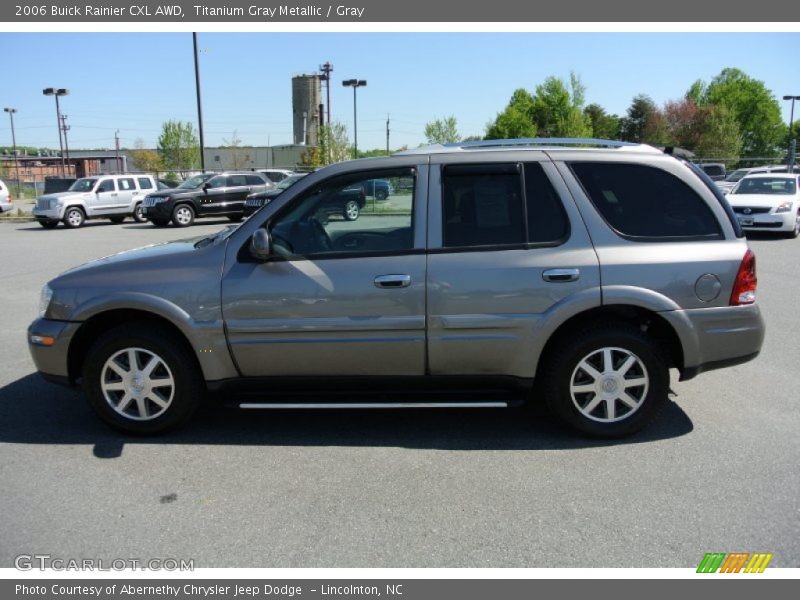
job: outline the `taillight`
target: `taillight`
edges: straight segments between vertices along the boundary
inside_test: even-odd
[[[730,300],[730,306],[746,305],[754,303],[756,299],[757,279],[755,254],[748,248],[741,262],[736,278]]]

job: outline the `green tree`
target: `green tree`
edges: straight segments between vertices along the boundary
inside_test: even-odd
[[[702,108],[703,116],[700,139],[695,150],[696,154],[702,157],[727,159],[726,162],[730,165],[738,161],[743,146],[743,142],[738,123],[731,111],[724,106],[708,106]]]
[[[427,140],[428,144],[439,144],[454,143],[460,141],[461,137],[457,128],[457,120],[453,115],[440,119],[438,118],[426,124],[424,130],[424,134]]]
[[[599,104],[593,103],[586,106],[583,111],[585,118],[587,118],[591,126],[593,136],[597,138],[606,139],[618,139],[620,131],[620,118],[616,115],[610,115]]]
[[[532,117],[533,109],[533,98],[527,90],[520,88],[513,93],[509,103],[503,111],[497,115],[494,121],[487,124],[485,139],[509,139],[535,137],[537,133],[537,129]]]
[[[633,98],[631,105],[627,110],[627,116],[622,119],[620,129],[621,136],[623,140],[640,143],[661,144],[670,142],[667,124],[664,116],[650,97],[644,94],[640,94]]]
[[[129,151],[134,167],[139,170],[145,172],[157,172],[163,170],[163,162],[160,155],[156,151],[145,148],[143,140],[139,137],[134,144],[134,149]]]
[[[345,125],[337,120],[331,123],[320,127],[319,136],[320,159],[323,164],[330,164],[344,161],[352,158],[352,153],[348,138],[347,129]]]
[[[702,98],[703,103],[726,107],[730,111],[737,123],[743,140],[743,156],[772,156],[780,151],[785,134],[786,128],[782,121],[778,100],[763,82],[752,78],[737,68],[726,68],[711,80]]]
[[[158,140],[158,151],[166,170],[180,173],[183,177],[190,171],[198,168],[200,161],[200,151],[199,142],[192,123],[170,120],[162,124],[162,132]]]
[[[585,93],[585,89],[577,75],[573,73],[570,80],[570,90],[561,79],[550,76],[541,85],[537,86],[533,102],[532,116],[537,128],[538,135],[544,137],[588,137],[592,135],[592,129],[589,119],[585,117],[582,111]]]

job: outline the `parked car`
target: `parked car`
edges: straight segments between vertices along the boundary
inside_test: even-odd
[[[150,194],[144,199],[143,214],[154,226],[163,227],[171,222],[177,227],[184,227],[192,225],[196,217],[211,216],[225,216],[232,221],[240,221],[243,217],[244,201],[249,194],[264,191],[272,187],[272,183],[267,181],[262,175],[254,172],[232,172],[206,173],[190,177],[176,188],[160,191]]]
[[[0,214],[3,213],[10,212],[13,208],[12,197],[6,184],[0,179]]]
[[[727,173],[725,164],[721,163],[703,163],[698,165],[709,177],[713,181],[721,181],[725,179]]]
[[[272,188],[265,191],[251,194],[246,198],[243,210],[243,214],[246,218],[255,212],[264,205],[267,204],[285,190],[305,176],[305,173],[297,173],[283,179]]]
[[[643,429],[665,402],[670,388],[669,369],[677,369],[681,380],[753,359],[761,349],[765,328],[756,300],[756,260],[728,203],[702,169],[650,147],[606,140],[541,140],[467,142],[416,149],[384,158],[341,162],[304,177],[242,224],[199,240],[184,240],[116,254],[62,274],[43,286],[39,318],[28,327],[28,342],[37,369],[50,381],[81,386],[100,419],[122,431],[144,434],[163,431],[186,421],[209,389],[243,409],[434,407],[504,407],[544,398],[556,416],[587,435],[615,437]],[[410,208],[348,222],[324,218],[335,195],[374,179],[413,181]]]
[[[32,214],[42,227],[50,229],[55,228],[62,221],[67,228],[79,228],[89,219],[107,218],[114,223],[120,223],[130,216],[137,222],[145,222],[142,212],[142,202],[146,194],[157,189],[156,181],[151,175],[130,173],[80,178],[70,185],[67,191],[42,195],[37,200]]]
[[[363,191],[366,196],[373,197],[377,200],[386,200],[391,195],[395,193],[392,185],[389,181],[382,179],[372,179],[363,183]]]
[[[734,189],[726,197],[735,212],[742,228],[746,230],[779,232],[788,237],[795,238],[800,234],[800,175],[796,174],[767,173],[763,174],[749,175],[740,180]]]
[[[274,183],[278,183],[282,181],[288,177],[295,175],[295,172],[290,170],[284,169],[258,169],[257,172],[263,175],[265,178]]]
[[[771,166],[764,166],[738,169],[728,174],[724,180],[716,182],[717,186],[725,193],[729,193],[744,176],[766,173],[786,173],[788,170],[785,165],[773,165]]]

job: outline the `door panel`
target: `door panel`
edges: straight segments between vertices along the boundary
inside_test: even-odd
[[[400,256],[280,261],[263,263],[235,262],[223,279],[223,310],[232,352],[243,376],[283,375],[422,375],[425,371],[425,255],[420,253]],[[405,274],[411,278],[408,287],[378,288],[374,279],[386,274]]]
[[[116,209],[118,193],[115,181],[110,178],[101,180],[98,184],[97,191],[89,202],[91,209],[91,214],[100,215],[108,213],[113,213]]]
[[[599,262],[574,202],[553,164],[546,160],[538,161],[521,154],[519,160],[499,162],[495,159],[482,164],[459,165],[456,158],[451,164],[431,165],[429,200],[429,250],[427,280],[428,330],[428,369],[432,375],[476,374],[533,377],[537,359],[546,340],[541,332],[562,309],[558,308],[578,298],[582,307],[601,305]]]

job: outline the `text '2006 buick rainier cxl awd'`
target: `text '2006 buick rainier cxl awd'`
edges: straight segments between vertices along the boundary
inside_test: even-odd
[[[536,139],[478,142],[422,148],[387,157],[340,163],[308,175],[242,223],[208,237],[155,245],[100,259],[62,274],[43,287],[40,317],[29,327],[29,345],[38,370],[49,380],[83,387],[93,408],[105,422],[126,432],[157,433],[185,422],[208,389],[245,409],[288,408],[510,407],[542,396],[558,418],[587,434],[613,437],[641,430],[667,399],[671,367],[685,380],[705,371],[754,359],[762,345],[765,327],[756,303],[755,261],[730,206],[706,175],[692,165],[647,146],[597,140]],[[392,193],[379,203],[367,202],[357,220],[345,220],[335,199],[344,191],[378,179],[390,182]]]

